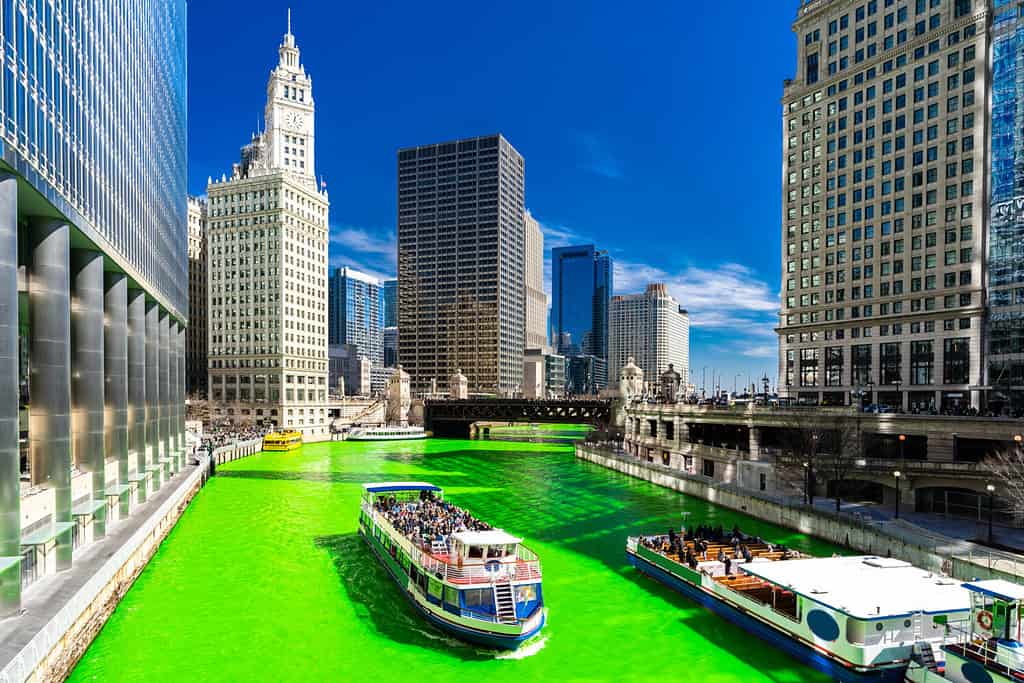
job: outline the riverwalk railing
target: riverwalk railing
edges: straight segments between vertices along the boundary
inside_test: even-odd
[[[221,465],[262,451],[262,437],[245,441],[239,441],[214,449],[210,455],[215,465]]]

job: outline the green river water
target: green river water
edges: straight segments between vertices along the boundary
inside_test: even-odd
[[[432,440],[418,442],[310,444],[293,453],[263,453],[223,466],[188,508],[71,675],[72,681],[644,681],[784,682],[828,680],[630,567],[623,556],[626,535],[678,527],[682,510],[691,512],[691,520],[743,529],[812,553],[830,554],[835,547],[574,459],[571,445],[549,442]],[[481,651],[443,636],[419,618],[357,534],[359,495],[364,481],[426,480],[443,487],[447,497],[491,523],[522,536],[541,559],[548,624],[537,639],[512,655]]]

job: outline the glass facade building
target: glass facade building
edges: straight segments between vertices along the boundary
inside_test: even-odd
[[[72,566],[74,549],[106,534],[107,524],[125,517],[184,466],[185,331],[189,297],[187,187],[186,7],[184,0],[133,0],[75,3],[50,0],[0,2],[0,404],[0,617],[18,613],[21,591],[41,577]]]
[[[376,279],[349,268],[336,269],[329,281],[328,303],[328,337],[330,345],[352,345],[359,355],[369,359],[374,366],[380,366],[384,364],[381,319],[381,286]]]
[[[564,355],[589,355],[608,361],[608,316],[613,287],[613,266],[611,257],[606,252],[596,250],[593,245],[552,248],[552,294],[551,321],[552,339],[558,352]]]
[[[996,0],[992,32],[992,143],[991,206],[988,248],[988,301],[989,305],[988,332],[988,383],[990,387],[989,404],[996,409],[1007,407],[1016,410],[1024,409],[1024,20],[1016,2]]]
[[[397,327],[398,312],[397,307],[398,279],[385,280],[381,284],[381,328]]]

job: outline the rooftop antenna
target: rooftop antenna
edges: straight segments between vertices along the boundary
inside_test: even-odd
[[[292,31],[291,30],[291,11],[290,6],[287,11],[287,34],[291,35]]]

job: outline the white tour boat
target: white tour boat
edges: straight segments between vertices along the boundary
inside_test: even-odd
[[[805,663],[841,681],[902,681],[913,656],[921,647],[941,646],[950,641],[951,628],[970,619],[971,597],[960,582],[895,559],[872,556],[785,559],[790,553],[766,552],[763,541],[743,540],[753,550],[748,561],[737,556],[727,543],[711,543],[710,552],[692,558],[693,543],[689,540],[681,547],[687,558],[679,557],[679,545],[673,553],[667,536],[629,537],[626,556],[637,569],[684,594]],[[729,566],[717,559],[724,552]]]
[[[379,426],[375,427],[355,427],[348,432],[347,440],[364,441],[414,440],[427,438],[428,434],[422,427],[414,426]]]

